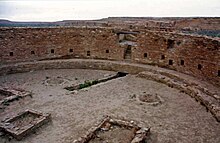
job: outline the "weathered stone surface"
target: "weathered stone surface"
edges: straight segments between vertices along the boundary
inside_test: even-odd
[[[25,111],[20,113],[2,122],[0,126],[0,129],[4,132],[11,135],[12,136],[16,139],[18,140],[22,140],[25,136],[31,133],[32,131],[46,123],[51,119],[50,114],[44,113],[38,112],[40,111],[31,110],[27,110]],[[34,116],[31,118],[26,116]],[[29,118],[30,119],[25,119],[25,118]],[[25,121],[22,121],[23,120]]]
[[[11,102],[15,100],[19,100],[17,99],[22,98],[26,96],[31,96],[32,94],[31,92],[25,91],[21,89],[8,88],[4,87],[0,87],[0,96],[3,96],[3,98],[0,98],[0,104],[9,104],[7,103]]]
[[[115,125],[120,127],[121,128],[126,128],[130,130],[134,131],[131,139],[131,143],[140,143],[144,141],[149,134],[150,130],[150,128],[142,128],[133,121],[129,121],[118,119],[117,119],[107,116],[99,124],[95,126],[90,129],[89,130],[84,136],[79,138],[78,140],[74,140],[74,143],[87,143],[92,139],[98,136],[97,133],[100,130],[106,132],[108,132],[110,130],[111,126]],[[127,138],[129,137],[124,137]]]
[[[170,74],[169,75],[162,78],[160,77],[165,75],[160,75],[164,73],[162,73],[156,72],[158,73],[146,71],[138,74],[139,77],[142,77],[147,79],[156,81],[167,85],[170,87],[176,88],[177,89],[189,95],[197,101],[199,102],[207,108],[213,115],[216,119],[216,120],[220,122],[220,103],[218,100],[218,98],[220,95],[216,95],[213,93],[209,92],[209,90],[208,89],[204,90],[204,88],[196,84],[189,80],[188,82],[180,77],[179,77],[175,79],[169,77],[173,77],[174,76],[169,76]]]
[[[120,61],[127,57],[131,59],[128,60],[141,63],[155,65],[172,69],[195,76],[195,77],[206,80],[215,84],[220,85],[219,71],[220,69],[220,53],[219,49],[220,45],[219,39],[215,39],[201,36],[196,36],[165,32],[152,31],[141,29],[139,31],[135,36],[135,46],[131,46],[130,54],[126,56],[126,50],[129,45],[121,45],[119,42],[119,36],[116,31],[121,31],[114,28],[0,28],[1,37],[0,44],[1,52],[0,50],[1,63],[37,60],[63,58],[84,58],[101,59],[116,60]],[[122,31],[132,31],[129,29],[125,29]],[[128,41],[132,39],[127,38]],[[132,35],[131,33],[126,35]]]

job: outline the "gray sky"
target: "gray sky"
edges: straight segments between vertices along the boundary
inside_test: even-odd
[[[216,16],[220,17],[220,0],[67,0],[62,0],[58,1],[46,0],[42,1],[36,0],[28,0],[24,1],[20,0],[16,0],[12,1],[8,0],[0,0],[0,19],[5,19],[17,21],[54,21],[65,20],[88,19],[98,19],[113,16],[129,16],[146,17],[151,16],[160,17],[167,16],[176,17],[201,16]]]

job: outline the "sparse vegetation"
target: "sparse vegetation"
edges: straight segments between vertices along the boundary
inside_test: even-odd
[[[88,81],[86,81],[82,84],[79,84],[79,89],[82,89],[88,87],[92,85],[92,82]]]
[[[65,87],[64,89],[71,91],[77,90],[89,87],[93,85],[95,85],[102,82],[107,82],[105,81],[111,80],[117,78],[126,76],[128,73],[122,72],[118,72],[116,75],[101,79],[98,79],[90,81],[89,80],[83,81],[85,82],[74,86]]]
[[[89,80],[86,81],[82,84],[79,85],[79,89],[81,89],[92,86],[93,85],[98,84],[100,82],[98,80],[88,81]]]
[[[99,83],[99,81],[97,80],[90,81],[86,80],[85,82],[84,80],[84,83],[74,86],[65,87],[65,89],[71,91],[81,89],[86,88]]]

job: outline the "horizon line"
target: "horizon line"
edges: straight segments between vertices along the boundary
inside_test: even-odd
[[[0,18],[0,20],[3,20],[13,22],[52,22],[50,23],[55,22],[70,21],[99,21],[104,19],[113,18],[162,18],[160,19],[165,18],[220,18],[220,16],[145,16],[147,17],[142,16],[138,17],[140,16],[135,17],[137,16],[121,16],[123,17],[117,16],[108,16],[110,17],[105,17],[97,19],[66,19],[60,20],[50,21],[38,20],[40,21],[36,20],[16,20],[5,18]]]

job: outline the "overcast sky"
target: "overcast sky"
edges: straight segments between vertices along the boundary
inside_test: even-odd
[[[202,16],[210,16],[214,17],[216,16],[220,17],[220,0],[65,0],[55,0],[57,1],[47,0],[42,1],[36,0],[28,0],[24,1],[20,0],[16,0],[12,1],[8,0],[0,0],[0,19],[5,19],[17,21],[56,21],[65,20],[88,19],[97,19],[109,17],[122,16],[126,16],[149,17],[147,16],[156,17],[160,17],[167,16],[165,17],[173,16],[177,17]]]

